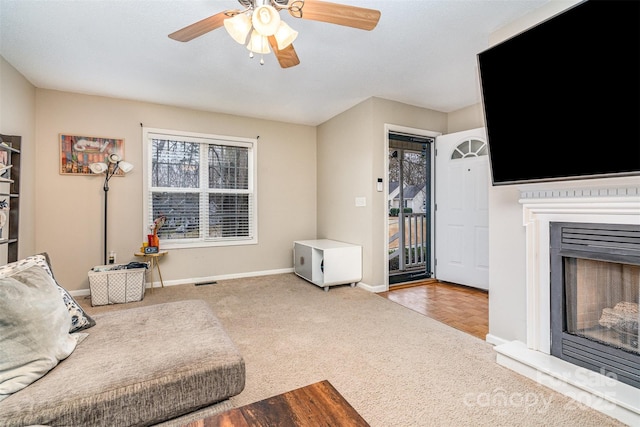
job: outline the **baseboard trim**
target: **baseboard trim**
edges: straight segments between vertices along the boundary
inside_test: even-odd
[[[386,291],[386,289],[384,285],[375,285],[377,286],[367,284],[363,282],[358,282],[357,287],[359,287],[363,289],[373,293],[377,293]]]
[[[239,273],[224,275],[207,276],[173,280],[164,280],[164,286],[171,286],[209,282],[242,278],[272,275],[280,274],[293,273],[293,268],[286,268],[284,269],[280,269]],[[90,295],[90,289],[79,289],[81,290],[69,291],[72,296],[85,296]],[[160,281],[154,282],[154,287],[156,288],[160,286]],[[146,289],[151,288],[151,283],[146,283]]]
[[[172,280],[164,280],[164,286],[170,286],[208,282],[223,280],[228,280],[242,278],[254,277],[281,274],[292,273],[294,268],[287,268],[285,269],[280,269],[239,273],[223,275],[207,276],[192,278]],[[158,282],[154,282],[155,287],[157,287],[161,284]],[[150,287],[149,282],[146,287]]]
[[[284,269],[280,269],[239,273],[224,275],[207,276],[192,278],[172,280],[164,280],[164,286],[170,286],[210,282],[224,280],[225,280],[272,275],[281,274],[294,273],[294,268],[286,268]],[[383,285],[372,286],[363,282],[358,282],[356,286],[373,293],[377,293],[386,291],[385,286]],[[73,296],[86,296],[90,295],[90,289],[82,289],[68,292]],[[154,282],[154,287],[160,287],[160,282]],[[151,283],[146,283],[147,288],[151,288]]]
[[[487,342],[496,346],[504,344],[506,344],[511,341],[503,339],[497,336],[493,335],[489,333],[489,334],[486,335],[485,339]]]

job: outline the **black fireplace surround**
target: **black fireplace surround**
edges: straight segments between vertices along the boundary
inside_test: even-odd
[[[603,374],[640,389],[640,352],[638,346],[638,308],[640,288],[640,225],[579,223],[571,222],[550,222],[550,264],[551,352],[553,356],[590,370]],[[624,286],[624,297],[615,292],[605,298],[607,302],[593,303],[601,294],[610,292],[603,288]],[[619,277],[618,270],[623,270],[624,284],[613,283],[612,277]],[[584,314],[577,314],[576,306],[585,306]],[[610,263],[613,274],[606,271]],[[616,324],[616,315],[623,315]],[[577,282],[588,282],[584,285],[578,285]],[[577,291],[578,286],[585,288]]]

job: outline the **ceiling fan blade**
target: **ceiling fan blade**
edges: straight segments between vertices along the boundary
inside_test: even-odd
[[[177,41],[186,42],[209,32],[222,26],[225,20],[233,15],[235,11],[228,11],[224,12],[221,12],[187,26],[170,34],[169,37]]]
[[[366,30],[371,30],[376,27],[381,15],[380,11],[372,9],[358,7],[316,0],[304,0],[303,2],[299,1],[294,1],[289,11],[292,16],[304,19],[319,21],[341,25]],[[299,7],[299,3],[304,3],[300,6]]]
[[[268,37],[270,45],[273,50],[275,56],[277,57],[278,61],[282,68],[287,68],[295,66],[299,64],[300,62],[296,52],[292,44],[291,44],[282,50],[278,49],[277,42],[274,36],[270,36]]]

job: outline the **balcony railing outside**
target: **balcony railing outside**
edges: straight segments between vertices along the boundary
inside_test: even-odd
[[[417,270],[424,270],[427,264],[428,248],[427,238],[428,232],[426,213],[403,213],[401,212],[398,217],[389,217],[389,253],[388,258],[390,275],[403,272]]]

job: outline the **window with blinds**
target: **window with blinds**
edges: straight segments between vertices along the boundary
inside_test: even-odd
[[[146,149],[147,205],[145,223],[151,225],[155,218],[164,215],[167,219],[158,232],[163,248],[234,244],[251,244],[257,242],[256,195],[255,189],[256,151],[256,140],[189,133],[146,129],[144,139],[147,145]]]

